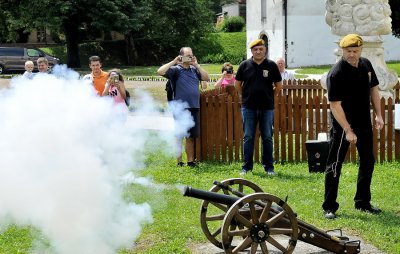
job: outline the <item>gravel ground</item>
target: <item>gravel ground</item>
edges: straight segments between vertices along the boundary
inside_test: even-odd
[[[164,81],[126,81],[126,87],[132,89],[136,88],[147,89],[159,89],[159,87],[163,91],[166,82]],[[5,88],[9,85],[10,79],[0,79],[0,89]]]
[[[314,246],[298,240],[296,246],[293,252],[295,254],[329,254],[333,253]],[[209,243],[193,245],[189,246],[189,247],[193,254],[221,254],[226,253],[212,244],[208,242]],[[372,245],[364,242],[363,240],[358,237],[350,235],[343,231],[343,235],[347,236],[351,240],[361,240],[361,249],[360,254],[386,254],[378,249]],[[277,254],[283,253],[270,245],[268,245],[269,254]],[[279,238],[277,239],[283,246],[287,246],[287,242],[282,242]],[[246,251],[244,252],[240,252],[240,254],[249,253]],[[262,253],[260,249],[256,254]]]

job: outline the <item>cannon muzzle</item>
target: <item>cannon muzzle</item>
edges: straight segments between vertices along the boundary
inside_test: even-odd
[[[221,204],[224,204],[230,206],[240,199],[240,198],[228,195],[211,192],[193,188],[187,185],[184,189],[183,196],[186,196],[204,200]]]

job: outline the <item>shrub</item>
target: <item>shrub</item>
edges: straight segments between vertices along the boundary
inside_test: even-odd
[[[237,33],[214,33],[210,34],[205,38],[201,39],[197,44],[193,46],[193,50],[201,63],[223,63],[228,61],[234,64],[238,64],[246,58],[246,33],[242,32]]]
[[[241,32],[245,26],[245,21],[243,17],[237,16],[231,16],[225,18],[222,24],[221,30],[227,32]]]

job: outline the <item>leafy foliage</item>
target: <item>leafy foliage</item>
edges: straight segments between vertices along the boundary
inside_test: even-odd
[[[238,64],[246,58],[246,33],[241,32],[239,33],[214,33],[210,34],[206,37],[201,39],[194,47],[195,53],[196,55],[202,63],[219,63],[230,62],[233,64]]]
[[[221,30],[225,32],[241,32],[245,26],[246,24],[244,18],[239,16],[230,16],[225,18],[221,26]]]
[[[210,10],[210,0],[167,0],[162,2],[155,0],[145,1],[151,10],[151,14],[144,27],[139,31],[135,31],[129,34],[133,42],[130,45],[134,56],[136,56],[134,64],[139,66],[145,58],[147,64],[155,63],[158,64],[164,61],[169,61],[177,55],[181,47],[186,46],[191,46],[202,37],[210,31],[212,27],[212,20],[213,16]],[[146,55],[142,55],[145,51]]]
[[[95,1],[51,0],[39,0],[35,1],[21,0],[0,0],[0,22],[0,36],[8,41],[16,40],[17,34],[11,32],[20,29],[29,31],[35,28],[45,27],[65,34],[67,46],[67,63],[69,67],[80,67],[80,63],[78,43],[82,40],[81,31],[96,31],[103,32],[105,36],[112,31],[123,33],[127,39],[125,51],[128,55],[127,63],[132,64],[143,59],[160,62],[160,60],[176,55],[178,49],[183,46],[189,45],[198,39],[211,29],[213,15],[210,8],[210,0],[167,0],[163,1],[155,0],[101,0]],[[159,56],[159,52],[164,53]]]

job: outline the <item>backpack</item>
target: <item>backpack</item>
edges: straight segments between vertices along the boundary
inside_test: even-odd
[[[168,82],[167,80],[165,90],[167,94],[167,99],[168,101],[172,101],[174,99],[175,95],[176,83],[174,82],[170,79],[168,79]]]
[[[126,106],[129,107],[130,105],[130,94],[128,90],[125,90],[126,95],[125,102]]]

